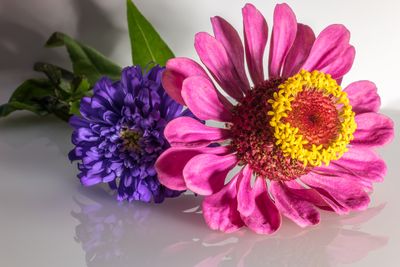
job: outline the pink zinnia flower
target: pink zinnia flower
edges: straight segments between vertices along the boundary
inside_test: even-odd
[[[340,86],[343,77],[351,68],[356,50],[349,44],[350,32],[342,25],[329,25],[316,38],[311,28],[297,22],[295,15],[287,4],[278,4],[275,9],[269,55],[268,78],[263,75],[263,56],[268,37],[268,26],[262,14],[250,3],[243,7],[244,47],[236,30],[220,16],[211,19],[214,36],[201,32],[195,36],[195,49],[216,82],[233,101],[228,100],[215,86],[213,81],[199,64],[188,58],[177,58],[169,60],[163,78],[163,84],[170,96],[187,107],[201,120],[224,122],[224,128],[207,126],[189,117],[180,117],[170,122],[165,129],[165,136],[172,146],[161,155],[156,164],[160,182],[170,188],[177,190],[189,189],[198,194],[206,196],[203,205],[203,215],[209,227],[230,233],[245,225],[257,233],[268,234],[275,232],[281,224],[281,214],[303,227],[320,223],[318,208],[342,214],[367,208],[370,200],[368,194],[372,189],[372,183],[382,181],[386,171],[386,166],[373,149],[390,141],[393,136],[393,124],[391,120],[378,112],[380,101],[375,84],[369,81],[352,82],[343,91]],[[227,182],[227,175],[238,165],[241,169]],[[245,69],[245,57],[253,86],[248,80]]]

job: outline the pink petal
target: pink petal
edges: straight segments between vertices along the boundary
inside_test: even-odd
[[[328,65],[318,70],[325,73],[331,74],[332,78],[337,79],[339,79],[343,77],[351,68],[354,61],[355,55],[355,50],[353,46],[349,46],[338,58],[334,60]]]
[[[343,206],[338,203],[330,194],[325,191],[321,189],[317,190],[313,188],[304,188],[304,186],[294,181],[289,182],[285,182],[286,185],[291,188],[291,192],[301,198],[307,201],[324,210],[333,211],[339,214],[346,214],[349,212],[349,208]]]
[[[300,71],[301,67],[304,63],[307,58],[314,43],[315,39],[315,35],[313,31],[309,26],[299,23],[297,25],[297,31],[295,40],[287,56],[284,66],[282,76],[284,77],[288,77],[292,76]]]
[[[248,216],[241,215],[242,219],[247,226],[252,230],[257,233],[262,234],[270,234],[276,231],[280,227],[281,221],[281,217],[279,212],[277,208],[270,198],[269,194],[268,194],[265,180],[261,178],[257,178],[253,189],[255,198],[255,208],[252,213]]]
[[[361,185],[368,187],[372,189],[372,182],[381,182],[386,174],[386,170],[387,170],[385,162],[372,150],[367,148],[356,147],[352,147],[338,160],[332,161],[329,166],[317,167],[313,169],[314,172],[347,178],[359,183]]]
[[[194,76],[186,79],[183,84],[182,96],[185,102],[188,107],[199,119],[206,120],[213,120],[226,122],[231,120],[231,114],[230,110],[232,106],[215,88],[210,80],[206,78],[199,76]]]
[[[348,214],[351,210],[351,209],[341,204],[332,196],[328,193],[322,189],[317,189],[319,190],[313,189],[311,189],[315,192],[320,195],[321,199],[327,204],[329,208],[322,207],[322,209],[327,209],[325,210],[333,211],[338,214],[343,215]]]
[[[308,174],[301,177],[300,180],[309,186],[317,190],[321,195],[326,197],[325,200],[329,199],[333,202],[336,202],[344,208],[342,211],[344,213],[348,210],[362,210],[366,209],[370,201],[368,194],[364,190],[362,186],[357,183],[342,177],[336,176],[326,176],[318,174],[312,172]]]
[[[356,115],[355,119],[357,126],[357,128],[354,134],[354,140],[350,143],[353,145],[371,147],[381,146],[389,142],[393,139],[394,135],[394,125],[392,120],[386,116],[378,113],[371,112],[369,113],[364,113]]]
[[[296,179],[291,181],[287,181],[286,180],[285,185],[290,188],[291,195],[292,194],[297,196],[297,197],[309,202],[318,207],[325,210],[333,211],[333,210],[330,205],[329,202],[325,201],[325,198],[318,193],[319,192],[314,189],[310,188],[305,189],[304,185],[298,183]]]
[[[182,58],[175,58],[168,60],[166,65],[166,69],[163,74],[162,78],[162,82],[165,89],[169,96],[179,103],[185,105],[184,101],[181,95],[182,86],[183,82],[187,77],[194,76],[199,76],[208,77],[206,73],[202,67],[198,63],[188,58]]]
[[[379,109],[381,103],[379,95],[377,94],[377,90],[376,86],[373,82],[364,80],[366,81],[360,81],[354,82],[347,86],[344,90],[348,95],[348,97],[352,106],[353,111],[358,114],[362,113],[371,112],[377,112]]]
[[[243,222],[237,209],[237,198],[236,200],[237,188],[236,190],[237,185],[238,175],[236,175],[233,179],[218,192],[212,195],[205,197],[202,206],[203,215],[206,222],[209,227],[214,230],[218,230],[229,233],[235,231],[239,229],[243,226]]]
[[[296,37],[297,27],[297,23],[296,18],[294,13],[291,9],[287,4],[277,4],[274,11],[274,21],[272,33],[270,50],[269,59],[269,77],[280,77],[282,68],[286,58],[294,42]]]
[[[242,215],[247,216],[248,216],[254,211],[255,207],[255,198],[254,193],[251,187],[251,184],[252,172],[248,164],[243,169],[239,176],[238,187],[238,210]]]
[[[242,10],[243,18],[244,38],[245,42],[246,58],[249,71],[251,77],[253,81],[254,85],[256,85],[264,81],[263,58],[265,47],[267,43],[268,37],[268,28],[267,23],[263,15],[251,4],[246,4]]]
[[[320,220],[320,215],[314,206],[309,202],[303,199],[298,197],[290,191],[293,191],[283,183],[277,182],[272,181],[270,185],[270,190],[275,201],[275,203],[279,211],[283,213],[287,217],[292,220],[297,224],[302,227],[318,224]]]
[[[284,182],[286,186],[290,187],[291,193],[297,196],[297,197],[305,200],[324,210],[333,211],[339,214],[348,214],[352,209],[340,203],[327,191],[323,189],[319,188],[313,188],[305,189],[303,185],[301,185],[295,181]],[[333,176],[325,175],[331,179],[334,179],[338,176]],[[312,173],[305,176],[313,175]],[[299,179],[302,180],[302,178]]]
[[[217,128],[207,126],[197,120],[190,117],[180,117],[175,119],[168,123],[164,131],[164,134],[169,143],[173,146],[186,146],[188,147],[205,146],[209,145],[211,143],[221,141],[229,138],[230,131],[226,129]]]
[[[245,70],[244,63],[244,51],[242,42],[239,35],[232,25],[222,18],[217,16],[210,19],[212,24],[215,37],[224,47],[229,57],[235,68],[238,79],[239,78],[238,82],[240,82],[240,87],[244,92],[248,92],[250,89],[250,87]]]
[[[350,33],[343,25],[335,24],[329,26],[322,31],[317,38],[310,52],[309,56],[304,64],[302,68],[309,71],[320,70],[327,67],[342,55],[345,50],[349,47]]]
[[[204,32],[196,33],[195,40],[195,48],[200,58],[203,63],[209,70],[215,79],[220,85],[229,95],[237,100],[243,99],[243,91],[242,91],[240,79],[237,74],[233,63],[229,57],[223,44],[209,34]]]
[[[157,172],[160,183],[164,185],[169,188],[176,190],[186,190],[187,188],[183,176],[183,170],[188,161],[197,155],[205,153],[212,154],[220,155],[228,153],[228,148],[224,146],[212,148],[211,147],[199,148],[190,148],[172,147],[168,149],[161,154],[157,160],[155,164],[155,168]]]
[[[194,157],[187,163],[183,170],[183,175],[188,189],[192,190],[194,192],[201,195],[211,195],[221,190],[224,185],[225,178],[230,170],[237,164],[237,160],[236,156],[232,154],[221,156],[210,154],[202,154]]]

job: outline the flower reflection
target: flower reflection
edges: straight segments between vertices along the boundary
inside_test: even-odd
[[[384,205],[372,208],[363,213],[339,218],[324,214],[327,223],[312,228],[302,229],[288,222],[279,233],[273,236],[259,236],[245,230],[230,235],[209,231],[204,224],[198,224],[200,213],[199,205],[202,199],[189,195],[185,195],[180,199],[169,199],[163,207],[135,202],[131,203],[117,203],[104,197],[96,188],[92,190],[82,189],[85,193],[76,197],[76,201],[80,211],[72,212],[72,216],[78,220],[80,224],[75,228],[76,241],[80,243],[85,252],[87,265],[99,267],[106,266],[194,266],[198,267],[231,266],[311,266],[332,266],[343,264],[353,263],[362,259],[371,251],[381,248],[387,243],[388,238],[374,235],[359,230],[362,224],[374,217],[383,209]]]

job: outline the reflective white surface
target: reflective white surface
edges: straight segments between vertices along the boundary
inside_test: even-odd
[[[400,266],[399,254],[400,250],[400,171],[399,160],[400,142],[397,137],[391,144],[380,150],[388,165],[388,172],[385,183],[376,184],[370,210],[341,217],[323,212],[321,225],[303,230],[288,220],[284,220],[282,228],[273,236],[260,236],[246,230],[229,235],[209,230],[203,221],[200,211],[201,198],[188,195],[167,201],[162,205],[135,203],[117,203],[104,187],[83,188],[76,177],[77,170],[68,160],[66,155],[71,148],[69,126],[52,118],[39,118],[23,112],[0,121],[0,266],[65,267],[94,266],[98,267],[153,266],[308,266]],[[130,64],[130,53],[124,15],[125,1],[91,0],[38,0],[26,1],[2,0],[0,4],[0,102],[4,102],[19,82],[33,75],[30,69],[34,61],[45,60],[68,66],[63,51],[43,49],[42,44],[54,30],[64,31],[92,45],[122,65]],[[288,1],[293,7],[300,21],[310,24],[318,31],[328,24],[339,21],[351,28],[353,43],[357,50],[357,58],[352,71],[346,77],[344,85],[353,80],[368,78],[376,82],[383,100],[384,112],[392,117],[398,126],[400,122],[398,71],[400,39],[399,2],[394,0],[370,1],[335,1],[331,3],[307,0],[303,1]],[[237,27],[241,26],[240,9],[246,1],[212,0],[197,1],[177,0],[137,0],[137,4],[170,44],[177,55],[194,57],[193,36],[196,31],[211,30],[208,17],[218,14],[226,17]],[[274,1],[253,1],[265,14],[270,23]]]
[[[1,221],[0,226],[0,256],[1,266],[94,266],[98,267],[113,266],[252,266],[347,266],[399,266],[400,230],[399,189],[400,185],[398,159],[399,139],[381,151],[388,164],[388,174],[384,183],[376,185],[370,210],[341,217],[324,212],[319,226],[302,229],[285,219],[282,228],[273,236],[260,236],[244,229],[234,234],[224,234],[209,230],[203,221],[199,206],[202,198],[187,194],[181,198],[168,200],[162,205],[135,203],[117,203],[107,190],[101,187],[83,188],[75,177],[75,167],[69,163],[66,155],[70,148],[70,129],[67,125],[52,118],[41,119],[29,114],[23,113],[0,121],[0,175],[1,179],[0,196]],[[400,124],[400,112],[388,111],[396,123]]]

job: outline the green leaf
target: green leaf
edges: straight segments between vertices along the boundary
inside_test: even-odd
[[[84,96],[88,95],[89,92],[91,88],[89,83],[87,79],[83,79],[78,83],[80,84],[77,84],[76,88],[74,88],[73,96],[76,98],[80,98]]]
[[[52,87],[51,83],[47,80],[43,79],[31,79],[26,81],[18,87],[12,95],[8,103],[0,106],[0,117],[4,117],[17,110],[28,110],[35,113],[39,115],[44,115],[48,114],[48,110],[44,107],[45,99],[49,99],[50,97],[54,96]]]
[[[73,101],[75,102],[70,102],[70,105],[69,114],[74,115],[79,115],[77,116],[81,115],[80,112],[80,101]]]
[[[120,78],[121,71],[121,67],[112,62],[99,52],[92,48],[81,43],[77,41],[65,34],[59,32],[55,32],[49,39],[46,44],[47,47],[54,47],[65,46],[69,54],[73,67],[73,72],[77,75],[81,75],[87,77],[89,81],[92,85],[102,76],[107,76],[110,78],[115,80]]]
[[[69,111],[69,105],[61,96],[57,95],[57,89],[53,83],[46,79],[30,79],[21,84],[14,92],[8,102],[0,106],[0,117],[4,117],[17,110],[25,110],[30,111],[38,115],[43,116],[48,114],[52,114],[67,122],[70,116]]]
[[[31,79],[26,81],[17,88],[12,95],[8,103],[0,106],[0,117],[4,117],[17,110],[27,110],[35,113],[41,116],[49,114],[53,114],[63,120],[68,121],[70,115],[79,114],[79,107],[81,99],[92,94],[92,87],[87,78],[75,75],[71,72],[55,65],[47,63],[35,63],[34,70],[42,72],[47,76],[47,79]]]
[[[127,16],[129,32],[131,42],[132,58],[133,64],[142,66],[142,67],[146,66],[150,63],[156,63],[162,66],[165,66],[167,60],[175,56],[170,49],[147,19],[143,16],[131,0],[127,0]]]
[[[48,112],[44,110],[40,110],[42,109],[39,106],[26,104],[16,101],[13,101],[2,105],[0,105],[0,117],[5,117],[14,112],[15,111],[21,110],[25,110],[33,112],[38,115],[43,116],[48,114]]]
[[[58,66],[52,64],[39,62],[34,64],[34,70],[41,72],[46,76],[46,79],[30,79],[21,84],[15,91],[8,102],[0,106],[0,117],[4,117],[17,110],[27,110],[42,116],[49,114],[53,114],[63,120],[67,121],[72,114],[79,114],[79,105],[82,97],[90,95],[94,85],[101,76],[107,76],[112,79],[116,80],[120,78],[121,72],[121,68],[109,60],[94,49],[78,42],[65,34],[56,32],[49,39],[46,44],[49,47],[65,46],[72,62],[73,72],[64,69]]]
[[[72,115],[80,115],[80,103],[82,98],[86,96],[88,96],[92,93],[91,88],[89,83],[86,79],[82,79],[80,83],[74,90],[73,94],[69,100],[69,106],[70,106],[69,110],[69,114]]]
[[[65,98],[69,96],[72,92],[72,87],[71,85],[76,77],[73,73],[58,66],[48,63],[38,62],[34,64],[34,70],[45,74],[50,82],[54,87],[56,95],[61,98]]]

